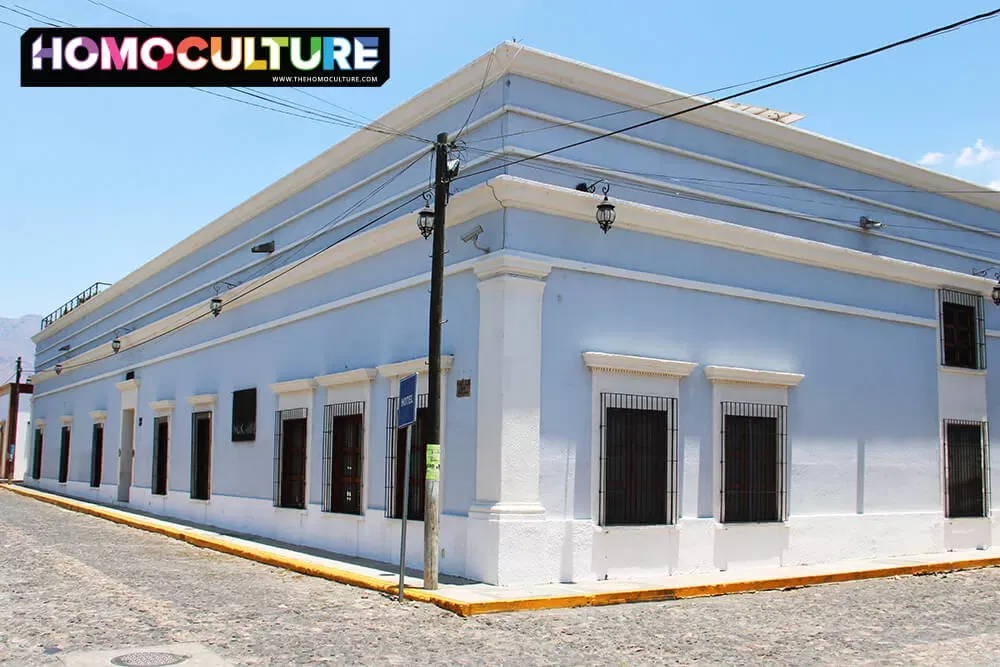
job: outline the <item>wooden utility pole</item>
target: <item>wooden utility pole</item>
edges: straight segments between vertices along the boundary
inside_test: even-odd
[[[3,478],[9,480],[13,478],[14,472],[14,457],[16,442],[17,423],[19,410],[19,393],[22,371],[22,359],[20,355],[16,360],[15,375],[15,381],[12,387],[9,400],[7,438],[3,453]]]
[[[439,502],[440,451],[441,433],[441,351],[445,240],[445,214],[449,190],[448,147],[448,133],[442,133],[437,136],[435,152],[435,183],[429,328],[428,377],[428,406],[430,415],[426,443],[426,468],[424,522],[424,589],[435,591],[438,587],[439,555],[438,544],[440,507]]]

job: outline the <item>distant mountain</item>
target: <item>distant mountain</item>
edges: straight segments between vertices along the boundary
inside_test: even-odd
[[[22,366],[26,371],[34,368],[34,344],[30,337],[40,330],[41,315],[26,315],[19,318],[0,318],[0,383],[10,382],[15,371],[15,361],[18,356],[22,356]],[[31,374],[26,373],[22,375],[22,380]]]

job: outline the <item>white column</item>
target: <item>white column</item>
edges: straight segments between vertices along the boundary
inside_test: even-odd
[[[546,277],[552,269],[548,264],[502,255],[481,264],[475,271],[479,279],[480,308],[477,413],[476,501],[470,511],[495,515],[540,515],[544,513],[539,497],[542,301]]]

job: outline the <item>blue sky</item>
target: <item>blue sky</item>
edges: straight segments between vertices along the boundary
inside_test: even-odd
[[[1,290],[0,315],[46,314],[94,281],[115,281],[349,134],[349,130],[255,109],[185,89],[22,89],[19,85],[19,32],[0,24],[0,249],[6,276],[16,276],[14,288]],[[382,89],[313,89],[325,98],[370,117],[378,116],[497,45],[510,39],[687,92],[707,90],[838,58],[994,8],[986,2],[843,1],[836,3],[679,2],[654,0],[615,3],[580,0],[510,0],[492,4],[453,0],[353,2],[232,0],[103,0],[156,26],[388,26],[392,30],[392,79]],[[1000,51],[1000,21],[994,19],[739,100],[808,115],[798,126],[1000,189],[1000,90],[995,72]],[[128,26],[130,20],[85,0],[0,0],[0,5],[20,5],[77,25]],[[0,8],[0,19],[23,26],[32,22]],[[297,97],[294,91],[273,89],[284,97]],[[437,38],[432,26],[444,24]]]

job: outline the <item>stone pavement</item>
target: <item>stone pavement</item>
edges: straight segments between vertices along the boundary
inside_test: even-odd
[[[578,607],[668,600],[799,587],[820,584],[903,575],[926,574],[1000,565],[1000,549],[966,551],[849,561],[803,566],[763,567],[636,579],[503,587],[444,576],[438,591],[422,591],[422,578],[406,576],[407,599],[431,603],[464,616],[486,613]],[[199,546],[299,572],[386,593],[397,594],[398,569],[394,566],[266,540],[262,538],[222,532],[207,526],[176,522],[123,508],[110,507],[24,487],[7,485],[0,488],[67,508],[164,535]]]
[[[881,579],[780,591],[676,601],[462,617],[426,604],[395,602],[388,596],[248,561],[7,493],[0,493],[0,664],[25,665],[59,664],[77,652],[198,644],[233,665],[370,664],[811,664],[986,665],[1000,663],[1000,630],[995,619],[1000,590],[1000,569]]]

